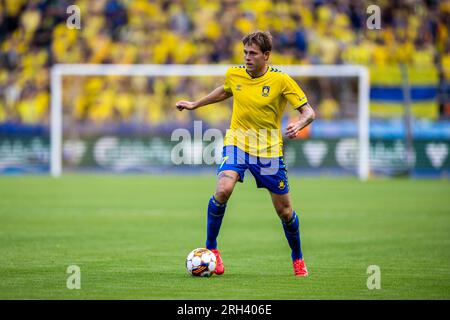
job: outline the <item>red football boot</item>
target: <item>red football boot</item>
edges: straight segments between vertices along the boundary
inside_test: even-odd
[[[303,259],[297,259],[293,261],[294,272],[296,276],[304,276],[304,277],[308,276],[308,271]]]
[[[220,275],[224,273],[224,265],[218,249],[212,249],[211,251],[215,254],[216,258],[216,265],[215,274]]]

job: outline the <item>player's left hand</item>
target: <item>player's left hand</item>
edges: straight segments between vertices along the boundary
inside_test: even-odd
[[[296,122],[289,124],[286,129],[286,134],[288,137],[288,138],[292,139],[296,137],[300,129],[300,124]]]

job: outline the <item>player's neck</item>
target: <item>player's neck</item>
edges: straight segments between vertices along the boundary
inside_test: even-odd
[[[268,70],[269,67],[266,63],[262,68],[253,72],[248,71],[248,69],[246,69],[247,73],[253,78],[257,78],[263,76]]]

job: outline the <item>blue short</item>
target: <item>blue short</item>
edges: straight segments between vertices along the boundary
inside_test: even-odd
[[[254,177],[258,188],[266,188],[271,192],[277,194],[285,194],[289,192],[289,187],[288,183],[286,166],[282,157],[269,158],[257,157],[250,155],[237,147],[232,145],[228,145],[223,147],[222,161],[218,168],[217,173],[218,174],[222,171],[229,170],[236,171],[239,175],[239,181],[243,183],[245,171],[248,169]]]

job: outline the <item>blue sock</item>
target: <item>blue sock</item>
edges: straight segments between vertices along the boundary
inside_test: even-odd
[[[293,215],[290,221],[286,222],[282,221],[282,223],[286,238],[292,251],[291,258],[292,256],[292,260],[302,259],[302,255],[300,238],[299,219],[295,211],[293,211]]]
[[[222,204],[217,201],[213,195],[209,201],[207,216],[207,232],[206,249],[217,249],[217,239],[225,211],[226,207],[226,203]]]

